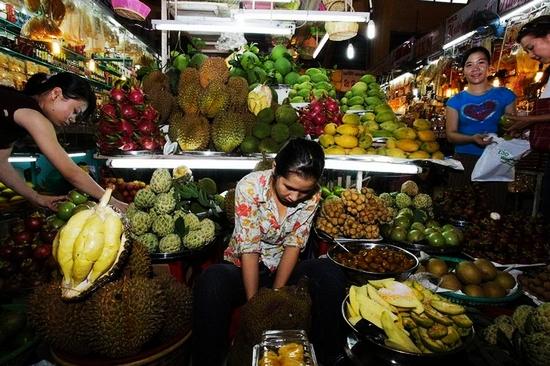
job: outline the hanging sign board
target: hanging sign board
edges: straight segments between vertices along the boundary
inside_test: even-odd
[[[344,69],[343,71],[342,69],[342,80],[341,87],[340,91],[346,91],[350,90],[353,85],[366,73],[364,70],[348,70]]]
[[[533,0],[500,0],[499,3],[498,9],[498,13],[501,15],[513,9],[532,1]]]
[[[474,26],[473,21],[477,13],[488,10],[497,13],[498,0],[477,0],[475,1],[470,1],[469,4],[451,16],[446,21],[446,25],[444,43],[446,43],[470,31],[474,30]]]
[[[445,30],[443,25],[437,29],[425,35],[419,39],[415,41],[414,46],[414,56],[417,60],[425,58],[435,53],[441,49],[443,42],[443,36]]]
[[[391,52],[391,57],[393,61],[393,66],[396,67],[400,65],[413,59],[413,47],[415,43],[415,39],[416,38],[412,37],[406,41]]]

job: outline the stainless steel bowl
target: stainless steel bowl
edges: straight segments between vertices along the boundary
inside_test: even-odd
[[[336,254],[346,252],[339,246],[335,245],[329,249],[327,255],[332,261],[343,269],[352,283],[361,285],[366,283],[370,280],[373,280],[387,278],[394,278],[399,281],[402,281],[406,279],[413,273],[414,273],[419,265],[419,260],[414,254],[402,248],[390,244],[380,243],[375,243],[359,240],[355,241],[350,241],[340,244],[345,247],[352,253],[357,253],[362,249],[367,249],[380,248],[391,249],[403,253],[414,261],[413,266],[405,271],[401,272],[372,272],[347,266],[339,262],[336,258]]]

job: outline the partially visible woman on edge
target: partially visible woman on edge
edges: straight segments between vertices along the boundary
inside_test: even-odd
[[[55,127],[67,125],[91,116],[96,107],[96,97],[88,82],[75,74],[64,72],[49,76],[42,73],[37,73],[30,78],[22,92],[12,88],[0,86],[0,181],[27,199],[32,204],[56,210],[56,205],[65,196],[50,196],[40,194],[28,186],[13,167],[8,160],[12,152],[13,146],[16,141],[28,135],[32,137],[40,150],[51,163],[73,186],[97,199],[103,195],[104,189],[100,186],[72,160],[58,142]],[[120,209],[125,211],[127,204],[112,198],[111,203]]]
[[[446,133],[448,141],[455,144],[455,153],[454,157],[464,165],[464,172],[456,173],[451,173],[450,185],[457,187],[463,187],[471,184],[471,174],[477,161],[482,154],[486,146],[492,143],[489,133],[497,133],[499,120],[506,113],[514,113],[516,97],[514,93],[505,87],[493,87],[488,80],[490,72],[490,53],[485,47],[473,47],[465,52],[462,61],[464,76],[467,82],[467,90],[462,91],[448,100],[446,110]],[[506,183],[498,182],[487,182],[483,184],[489,197],[489,209],[502,212],[506,209],[505,202],[507,187]]]
[[[231,311],[253,298],[261,287],[281,288],[289,284],[295,284],[301,276],[308,277],[308,287],[312,302],[312,327],[310,337],[321,365],[334,366],[343,354],[346,331],[339,309],[345,296],[346,278],[342,271],[327,258],[299,261],[299,254],[306,246],[316,210],[320,200],[319,180],[324,169],[324,153],[317,143],[303,139],[291,139],[277,154],[272,169],[250,173],[238,182],[235,194],[235,228],[224,256],[225,262],[211,265],[196,279],[194,291],[192,364],[203,366],[222,366],[229,347],[228,335]]]

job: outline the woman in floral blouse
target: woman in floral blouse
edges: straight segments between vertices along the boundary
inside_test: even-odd
[[[228,333],[231,311],[242,305],[256,294],[260,286],[279,288],[295,282],[302,276],[307,276],[312,303],[312,331],[310,335],[318,357],[323,364],[334,365],[345,340],[344,328],[339,310],[345,295],[345,276],[329,259],[315,259],[299,261],[299,254],[305,247],[308,240],[314,215],[320,200],[319,181],[324,169],[324,153],[317,143],[303,139],[291,139],[277,154],[272,170],[253,172],[244,177],[237,185],[235,195],[235,226],[232,237],[224,255],[225,262],[208,267],[197,280],[195,290],[193,335],[195,340],[193,351],[193,365],[210,366],[222,365],[228,350]]]

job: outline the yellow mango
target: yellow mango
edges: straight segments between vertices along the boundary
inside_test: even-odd
[[[372,147],[370,147],[366,150],[366,154],[371,155],[376,155],[377,153],[377,152],[376,148]]]
[[[420,150],[419,150],[409,154],[409,158],[412,159],[428,159],[430,158],[430,154],[428,152]]]
[[[344,149],[342,147],[338,146],[331,146],[331,147],[324,149],[325,154],[328,155],[345,155],[346,153]]]
[[[391,157],[402,158],[407,158],[406,153],[402,150],[398,148],[387,148],[386,151],[386,155]]]
[[[428,130],[431,128],[431,124],[428,120],[424,119],[415,119],[415,121],[413,123],[413,127],[415,128],[419,131]]]
[[[377,155],[386,156],[387,154],[387,149],[385,147],[381,147],[377,149],[376,152]]]
[[[358,135],[359,131],[359,130],[356,126],[343,124],[337,127],[336,132],[342,135],[347,135],[354,136]]]
[[[406,152],[414,152],[418,150],[420,146],[420,145],[417,141],[410,139],[401,139],[396,142],[397,149],[398,148]]]
[[[335,141],[334,140],[334,136],[329,134],[322,134],[319,138],[319,142],[321,146],[326,148],[332,145],[334,145]]]
[[[338,126],[334,123],[329,123],[325,125],[324,129],[324,133],[330,135],[334,135],[336,134],[336,130]]]
[[[407,139],[414,140],[416,137],[416,133],[413,128],[405,127],[400,127],[393,131],[393,134],[396,139]]]
[[[439,160],[443,160],[444,158],[444,154],[440,151],[436,151],[438,152],[433,153],[431,157],[433,159]]]
[[[344,148],[348,148],[350,149],[355,147],[358,146],[358,140],[355,136],[351,135],[342,135],[338,136],[335,136],[334,140],[337,145]]]
[[[346,113],[348,114],[344,114],[342,118],[342,122],[345,124],[354,125],[359,125],[360,123],[360,119],[359,115],[352,113]]]
[[[424,142],[429,142],[436,141],[436,137],[433,131],[429,130],[424,130],[420,131],[417,131],[417,133],[418,139]]]
[[[366,154],[366,150],[364,148],[360,147],[354,147],[349,151],[349,155],[361,155]]]
[[[386,147],[389,148],[396,148],[396,139],[392,137],[391,137],[386,140]]]
[[[438,151],[440,147],[438,142],[434,141],[430,141],[432,142],[423,142],[420,147],[421,149],[422,150],[429,153],[433,153]]]

